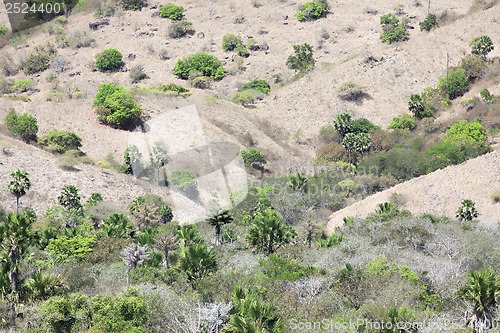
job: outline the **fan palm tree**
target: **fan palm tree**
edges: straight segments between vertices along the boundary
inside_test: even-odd
[[[163,256],[163,264],[164,268],[169,268],[168,257],[170,252],[175,250],[178,247],[179,243],[177,238],[172,232],[167,230],[161,233],[155,238],[154,243],[154,247],[158,250],[162,252]]]
[[[224,225],[230,223],[234,221],[234,219],[229,212],[229,211],[226,210],[208,219],[207,222],[211,225],[215,227],[216,245],[220,245],[223,243],[221,235],[222,227]]]
[[[20,212],[19,211],[19,201],[21,197],[25,195],[27,190],[32,186],[28,177],[29,175],[27,171],[21,169],[17,169],[11,173],[12,180],[9,182],[8,187],[9,192],[13,194],[16,198],[16,213]]]
[[[216,258],[214,252],[204,244],[195,244],[187,248],[185,252],[185,256],[181,258],[180,265],[181,269],[186,272],[188,279],[192,281],[198,279],[207,274],[216,270],[217,266],[216,262]]]
[[[149,259],[149,254],[147,251],[147,246],[141,246],[134,243],[127,247],[122,250],[121,257],[127,268],[127,289],[130,285],[130,274],[131,270],[136,268],[136,267],[144,262]]]
[[[61,292],[66,288],[66,286],[61,275],[45,274],[39,271],[37,272],[33,272],[30,277],[25,280],[24,287],[25,292],[29,298],[33,301],[39,299],[45,299]]]
[[[77,211],[81,209],[82,207],[80,200],[81,199],[78,193],[78,189],[76,186],[72,185],[64,185],[62,189],[61,188],[61,193],[58,197],[59,204],[69,210],[73,210]]]
[[[281,219],[281,215],[273,209],[265,209],[264,211],[257,213],[253,220],[253,223],[247,236],[247,240],[256,250],[264,252],[267,257],[282,245],[289,243],[296,235],[295,230],[291,227],[284,224]]]
[[[473,270],[468,272],[466,286],[458,292],[459,296],[473,304],[472,310],[466,314],[467,325],[473,328],[477,332],[482,332],[492,327],[493,313],[500,301],[500,276],[491,270],[489,269],[482,269],[480,270]]]

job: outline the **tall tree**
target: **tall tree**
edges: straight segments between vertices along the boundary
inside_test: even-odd
[[[177,248],[179,244],[177,237],[169,229],[157,235],[154,241],[154,245],[156,249],[162,252],[163,256],[163,265],[165,269],[169,267],[168,259],[169,253]]]
[[[296,235],[295,230],[291,227],[284,224],[279,213],[273,209],[266,209],[261,212],[257,213],[253,220],[253,223],[247,236],[247,241],[258,251],[263,251],[267,257],[281,246],[290,242]]]
[[[229,211],[226,210],[208,219],[207,222],[211,225],[215,227],[216,244],[221,246],[222,242],[221,232],[222,230],[222,226],[226,224],[230,223],[234,221],[234,219],[229,212]]]
[[[127,289],[130,285],[130,274],[131,270],[136,268],[136,267],[144,262],[149,259],[149,254],[147,250],[147,246],[141,246],[135,243],[134,243],[123,249],[122,254],[121,252],[121,257],[127,268]]]
[[[466,286],[459,291],[458,295],[467,301],[472,302],[473,306],[472,311],[466,314],[467,325],[473,328],[475,332],[482,332],[491,328],[492,326],[494,315],[494,311],[500,303],[500,276],[491,270],[489,269],[482,269],[480,270],[473,270],[468,272]]]
[[[17,169],[11,173],[12,180],[8,183],[8,189],[16,198],[16,213],[19,213],[19,199],[26,194],[26,191],[32,186],[28,177],[29,175],[27,171],[21,169]]]

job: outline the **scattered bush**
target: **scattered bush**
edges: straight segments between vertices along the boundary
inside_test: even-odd
[[[133,124],[138,121],[142,113],[142,108],[133,98],[129,91],[123,87],[110,83],[104,83],[99,86],[98,91],[95,97],[93,105],[96,109],[99,120],[109,125],[121,128],[125,128]]]
[[[424,21],[419,24],[421,31],[430,31],[432,28],[437,27],[438,23],[437,22],[437,18],[435,14],[430,13],[424,20]]]
[[[326,163],[340,161],[347,159],[347,152],[341,144],[336,142],[332,142],[325,145],[320,146],[316,151],[316,161],[319,163]]]
[[[181,20],[180,22],[176,22],[169,25],[167,32],[168,36],[172,38],[181,38],[188,35],[193,35],[195,32],[193,25],[190,21],[186,20]]]
[[[90,36],[89,35],[86,31],[78,30],[69,34],[68,39],[69,46],[75,49],[94,46],[93,45],[95,44],[95,39]]]
[[[208,89],[210,86],[212,81],[213,80],[208,77],[203,76],[199,76],[192,79],[191,82],[192,86],[199,89]]]
[[[325,8],[314,2],[305,2],[301,7],[301,11],[300,11],[296,14],[295,15],[299,21],[303,22],[304,21],[309,21],[318,19],[322,17],[326,14]]]
[[[239,14],[234,17],[233,22],[235,24],[242,24],[245,20],[245,16],[243,14]]]
[[[187,94],[190,93],[189,89],[183,87],[179,85],[177,85],[173,83],[168,83],[170,84],[161,84],[156,88],[159,90],[165,92],[173,92],[177,93],[177,95]]]
[[[461,61],[460,67],[465,71],[466,78],[467,77],[469,82],[472,82],[482,77],[487,67],[487,63],[484,58],[479,55],[475,54],[471,54],[465,56]]]
[[[230,33],[223,35],[222,43],[222,47],[224,51],[233,51],[238,45],[242,45],[242,39],[240,35],[231,33]]]
[[[252,167],[261,170],[263,169],[265,164],[267,163],[267,158],[258,150],[253,148],[247,151],[241,151],[241,155],[243,159],[244,163],[246,167]]]
[[[472,49],[472,54],[476,54],[480,55],[485,58],[486,58],[487,54],[493,50],[494,50],[494,46],[492,41],[490,37],[485,35],[477,37],[476,37],[471,40],[470,45]]]
[[[466,199],[462,201],[461,205],[457,211],[456,216],[460,221],[465,222],[469,222],[478,217],[479,213],[475,207],[475,203],[471,200],[470,199]]]
[[[16,80],[12,86],[12,90],[16,91],[14,92],[20,93],[27,92],[33,89],[34,85],[33,81],[30,79],[18,79],[20,80]]]
[[[463,68],[457,68],[449,73],[448,78],[445,76],[441,77],[438,84],[437,89],[446,94],[447,94],[448,98],[453,99],[463,95],[464,93],[468,91],[468,79]]]
[[[19,65],[13,60],[13,58],[9,55],[4,54],[0,56],[0,72],[4,74],[6,76],[12,76],[18,73],[19,69]]]
[[[148,78],[148,75],[145,73],[144,68],[142,65],[137,65],[133,67],[132,68],[129,73],[130,78],[132,82],[132,83],[136,83],[140,82],[140,81]]]
[[[35,51],[29,55],[22,65],[24,73],[28,75],[37,73],[46,70],[49,66],[52,59],[56,52],[54,48],[50,45],[45,45],[47,46],[39,47],[35,48]]]
[[[65,57],[61,56],[55,56],[52,61],[50,67],[57,73],[61,73],[65,71],[68,68],[69,62]]]
[[[409,33],[404,23],[400,22],[398,18],[392,14],[386,14],[380,17],[380,21],[383,31],[380,37],[383,42],[390,44],[406,40],[409,38]]]
[[[477,121],[468,122],[467,120],[462,120],[450,126],[450,128],[445,132],[445,140],[454,141],[456,142],[465,141],[472,143],[482,143],[484,144],[487,140],[487,135],[485,130],[481,123]]]
[[[299,44],[293,45],[294,55],[290,55],[287,60],[286,65],[291,69],[297,72],[304,73],[308,71],[313,69],[315,64],[315,60],[313,56],[313,51],[312,46],[306,43],[307,44]]]
[[[361,86],[351,81],[349,81],[344,83],[340,86],[337,89],[339,97],[347,101],[359,102],[361,101],[363,97],[367,95],[364,87]]]
[[[4,25],[0,24],[0,38],[5,36],[7,34],[8,30],[8,28]]]
[[[267,94],[269,93],[271,89],[269,84],[266,80],[262,79],[255,79],[243,85],[240,90],[248,90],[248,89],[257,91],[262,93]]]
[[[160,7],[159,12],[159,16],[163,18],[169,18],[173,20],[181,20],[183,16],[184,10],[182,6],[171,3],[165,5]]]
[[[481,90],[480,95],[482,99],[486,102],[490,102],[494,100],[495,98],[495,96],[489,92],[489,90],[485,88],[486,89]]]
[[[180,78],[186,80],[190,78],[190,73],[195,72],[198,74],[194,77],[203,76],[217,80],[222,79],[225,75],[226,72],[220,60],[214,56],[206,53],[200,52],[183,59],[179,59],[176,63],[174,69],[174,74]]]
[[[416,124],[415,119],[409,115],[407,114],[403,114],[403,115],[396,117],[393,118],[389,126],[388,127],[389,129],[402,130],[412,130],[415,128]]]
[[[252,90],[241,90],[243,91],[239,91],[233,98],[232,101],[237,104],[239,104],[245,106],[252,104],[256,101],[256,91]]]
[[[123,63],[123,57],[121,53],[117,50],[113,48],[109,48],[97,54],[96,57],[95,67],[101,71],[111,71],[116,70],[122,67]]]
[[[76,134],[72,132],[63,130],[51,130],[46,134],[42,136],[38,139],[38,143],[43,146],[47,147],[50,151],[54,151],[60,153],[64,153],[69,150],[78,150],[82,146],[81,142],[81,138]]]
[[[37,135],[38,129],[37,122],[36,118],[26,113],[20,116],[18,116],[12,109],[5,118],[5,123],[7,127],[14,135],[19,136],[23,140],[27,142],[33,141],[37,141]]]
[[[142,0],[121,0],[121,4],[124,10],[140,10],[147,4]]]

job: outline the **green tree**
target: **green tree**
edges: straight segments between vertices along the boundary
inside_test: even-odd
[[[471,270],[467,274],[466,286],[459,290],[458,294],[460,297],[473,304],[472,311],[467,313],[466,314],[467,325],[475,329],[473,331],[482,332],[491,328],[494,321],[494,313],[493,313],[500,301],[500,276],[491,270],[490,269]]]
[[[187,275],[188,279],[192,281],[200,278],[210,273],[215,271],[217,267],[216,257],[212,249],[208,248],[205,244],[195,244],[186,248],[185,255],[181,258],[180,263],[180,267]]]
[[[116,70],[123,66],[123,57],[121,53],[117,50],[113,48],[104,50],[96,55],[96,60],[95,64],[96,68],[102,71],[111,71]]]
[[[492,41],[490,37],[485,35],[484,35],[473,38],[470,43],[470,45],[472,48],[472,54],[476,54],[480,55],[484,58],[486,58],[487,54],[493,50],[494,50],[494,46]]]
[[[313,50],[312,46],[306,43],[307,44],[299,44],[293,45],[294,55],[290,55],[286,61],[286,65],[291,69],[295,71],[300,73],[304,73],[308,71],[313,69],[315,64],[315,60],[313,56]]]
[[[99,232],[100,234],[108,237],[123,238],[129,238],[132,232],[133,226],[129,219],[124,215],[120,213],[114,213],[104,219],[100,227]]]
[[[120,128],[126,128],[138,122],[142,113],[142,108],[134,99],[129,91],[123,87],[110,83],[104,83],[99,86],[93,103],[93,107],[96,108],[96,112],[100,121],[106,124]]]
[[[354,151],[362,156],[365,152],[369,150],[371,146],[371,139],[369,134],[365,133],[361,133],[357,134],[353,133],[347,133],[344,137],[342,141],[342,145],[346,150],[348,152],[348,156],[349,162],[352,162],[352,157]]]
[[[64,130],[57,130],[55,129],[50,131],[44,135],[40,137],[38,141],[40,145],[45,146],[51,151],[55,151],[59,153],[64,153],[69,150],[78,150],[82,145],[82,139],[76,134],[72,132]]]
[[[253,246],[255,250],[264,252],[267,257],[281,246],[288,243],[296,236],[296,232],[292,227],[285,225],[282,221],[281,215],[273,209],[265,209],[264,211],[258,212],[254,218],[247,237],[248,242]]]
[[[391,122],[388,127],[389,129],[402,130],[412,130],[415,128],[416,124],[415,119],[409,115],[407,114],[402,114],[401,116],[395,117],[391,120]]]
[[[163,259],[162,263],[164,268],[169,268],[169,263],[168,259],[170,252],[175,250],[179,246],[179,242],[175,234],[169,230],[165,230],[157,235],[154,240],[154,247],[158,250],[163,254]]]
[[[5,123],[8,129],[14,134],[19,137],[23,140],[27,142],[33,141],[37,141],[37,137],[38,127],[36,118],[26,113],[20,116],[18,116],[14,110],[10,110],[5,119]]]
[[[181,6],[173,3],[168,3],[168,4],[161,6],[159,10],[159,16],[163,18],[169,18],[173,20],[181,20],[183,16],[184,10],[185,9]]]
[[[409,111],[413,114],[416,119],[421,119],[423,118],[432,116],[432,110],[427,107],[421,95],[417,94],[412,94],[408,103],[408,107]]]
[[[208,224],[212,225],[215,229],[216,243],[217,245],[221,245],[223,241],[221,236],[222,226],[226,224],[231,223],[235,220],[234,219],[229,212],[230,211],[225,210],[211,217],[207,220]]]
[[[45,250],[52,254],[58,263],[68,260],[74,259],[79,260],[84,259],[87,253],[91,252],[93,247],[95,244],[97,239],[95,235],[88,234],[86,235],[79,234],[72,236],[60,236],[56,238],[50,239],[48,244]]]
[[[28,177],[29,175],[27,171],[21,169],[17,169],[11,173],[12,180],[9,182],[8,187],[9,192],[13,194],[16,198],[16,212],[19,213],[19,202],[20,198],[26,194],[26,191],[30,189],[31,185],[30,181]]]
[[[333,122],[333,125],[335,129],[339,134],[341,139],[343,139],[345,135],[351,131],[352,125],[352,116],[347,113],[339,113],[341,114],[337,114]]]
[[[243,159],[244,163],[246,167],[252,167],[257,169],[261,171],[261,174],[264,170],[264,167],[267,162],[267,158],[258,150],[253,148],[247,151],[241,151],[241,155]]]
[[[131,270],[136,268],[139,265],[143,263],[149,259],[149,254],[147,250],[147,246],[141,246],[135,243],[134,243],[129,246],[123,249],[122,254],[121,252],[121,257],[127,268],[127,279],[126,283],[128,288],[130,285],[130,274]]]
[[[468,91],[469,87],[468,82],[468,78],[465,73],[464,69],[459,67],[451,71],[448,76],[444,76],[440,78],[438,84],[437,88],[443,93],[447,94],[449,99],[454,99],[458,97],[463,95],[464,93]]]
[[[202,76],[218,80],[222,79],[225,76],[226,72],[221,61],[214,56],[203,52],[200,52],[182,59],[177,60],[173,70],[175,75],[181,79],[186,80],[190,78],[190,74],[193,75],[193,73],[200,73],[195,76]]]
[[[478,212],[473,201],[469,199],[466,199],[462,201],[461,205],[457,211],[456,216],[460,221],[465,222],[469,222],[478,217],[479,213]]]
[[[59,204],[69,210],[80,210],[82,207],[80,200],[81,199],[76,186],[72,185],[64,185],[62,189],[61,188],[61,193],[58,197],[58,200]]]
[[[299,190],[305,192],[307,191],[308,180],[306,176],[304,174],[300,173],[295,173],[290,176],[287,181],[287,185],[293,190],[295,191]]]

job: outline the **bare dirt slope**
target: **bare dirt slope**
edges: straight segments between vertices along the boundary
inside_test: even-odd
[[[500,204],[492,202],[491,195],[495,190],[500,190],[500,150],[490,153],[468,161],[460,165],[451,166],[397,185],[387,190],[375,194],[351,205],[332,214],[327,226],[328,232],[332,233],[336,227],[342,226],[344,217],[351,216],[364,217],[375,210],[378,204],[388,201],[392,193],[402,194],[406,200],[404,208],[409,209],[413,214],[430,213],[453,217],[463,199],[470,199],[474,201],[480,214],[479,220],[486,224],[500,223]]]

